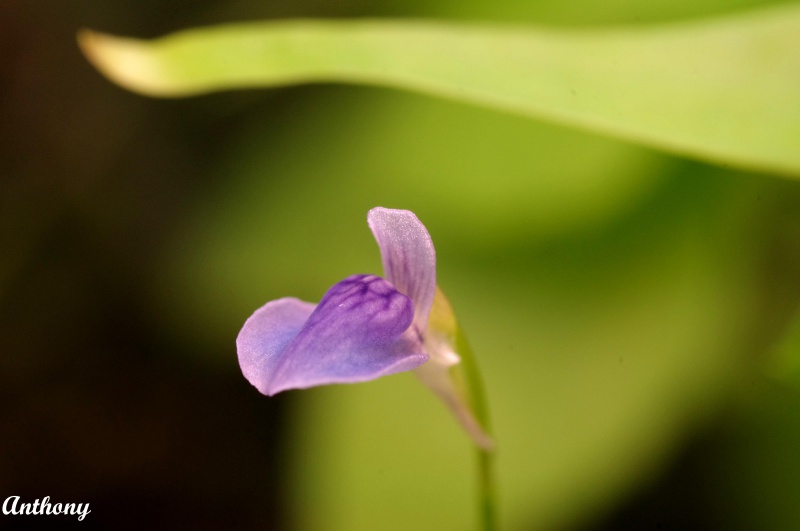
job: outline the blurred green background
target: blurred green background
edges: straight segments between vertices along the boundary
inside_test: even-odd
[[[418,530],[469,529],[475,524],[471,444],[438,401],[408,373],[355,386],[334,386],[264,398],[238,372],[234,340],[247,315],[268,300],[290,295],[316,302],[330,285],[353,273],[380,273],[380,256],[365,221],[372,206],[411,209],[426,223],[438,252],[438,274],[482,365],[497,439],[502,527],[511,530],[793,530],[800,521],[800,405],[797,313],[800,291],[800,183],[687,160],[601,136],[470,106],[391,90],[322,85],[217,94],[182,100],[153,100],[128,93],[104,80],[79,54],[74,35],[81,27],[148,38],[181,28],[230,21],[293,17],[426,17],[567,25],[638,24],[731,12],[764,3],[744,0],[500,2],[240,1],[7,0],[0,5],[0,384],[0,497],[91,503],[92,512],[82,523],[68,517],[0,517],[0,528],[174,529]]]

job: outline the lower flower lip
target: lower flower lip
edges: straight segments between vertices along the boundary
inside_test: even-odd
[[[413,325],[414,307],[410,299],[395,289],[388,281],[373,275],[353,275],[334,285],[316,306],[293,299],[281,299],[267,304],[246,321],[237,341],[240,365],[244,374],[262,393],[270,395],[289,389],[300,389],[335,383],[357,383],[416,368],[428,359],[421,337]]]

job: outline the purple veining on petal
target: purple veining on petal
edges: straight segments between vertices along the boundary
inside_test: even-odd
[[[292,298],[283,298],[269,302],[255,312],[244,324],[237,338],[237,350],[240,367],[245,378],[263,394],[269,394],[270,380],[280,360],[280,355],[298,334],[314,310],[317,305]]]
[[[368,212],[368,223],[379,245],[385,276],[398,290],[412,299],[415,309],[414,323],[420,334],[425,334],[428,319],[436,288],[436,261],[435,252],[431,238],[425,227],[412,212],[404,210],[396,210],[377,207]]]
[[[384,279],[370,275],[354,275],[331,287],[321,301],[300,327],[288,318],[286,329],[280,330],[274,325],[268,330],[264,320],[259,319],[254,326],[260,326],[278,339],[261,339],[260,343],[266,345],[283,345],[277,353],[269,355],[270,362],[250,362],[256,369],[251,372],[261,371],[257,377],[247,377],[264,394],[272,395],[282,391],[335,383],[354,383],[416,368],[428,359],[417,336],[410,327],[414,314],[413,302]],[[254,356],[244,356],[251,361]],[[240,364],[243,357],[240,350]]]

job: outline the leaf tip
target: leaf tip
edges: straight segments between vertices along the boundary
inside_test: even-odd
[[[151,53],[149,53],[145,44],[140,40],[115,36],[88,29],[82,29],[76,34],[79,47],[86,58],[96,69],[111,81],[127,89],[143,94],[153,96],[162,96],[169,95],[170,91],[169,84]]]

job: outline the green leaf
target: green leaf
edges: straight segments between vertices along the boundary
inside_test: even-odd
[[[309,20],[236,24],[184,31],[151,41],[122,38],[85,31],[78,37],[84,51],[97,68],[120,85],[148,95],[176,97],[226,89],[329,81],[398,87],[480,104],[610,134],[673,152],[727,164],[800,176],[800,25],[800,5],[789,5],[722,18],[648,27],[608,29],[550,29],[516,26],[390,20],[328,21]]]

